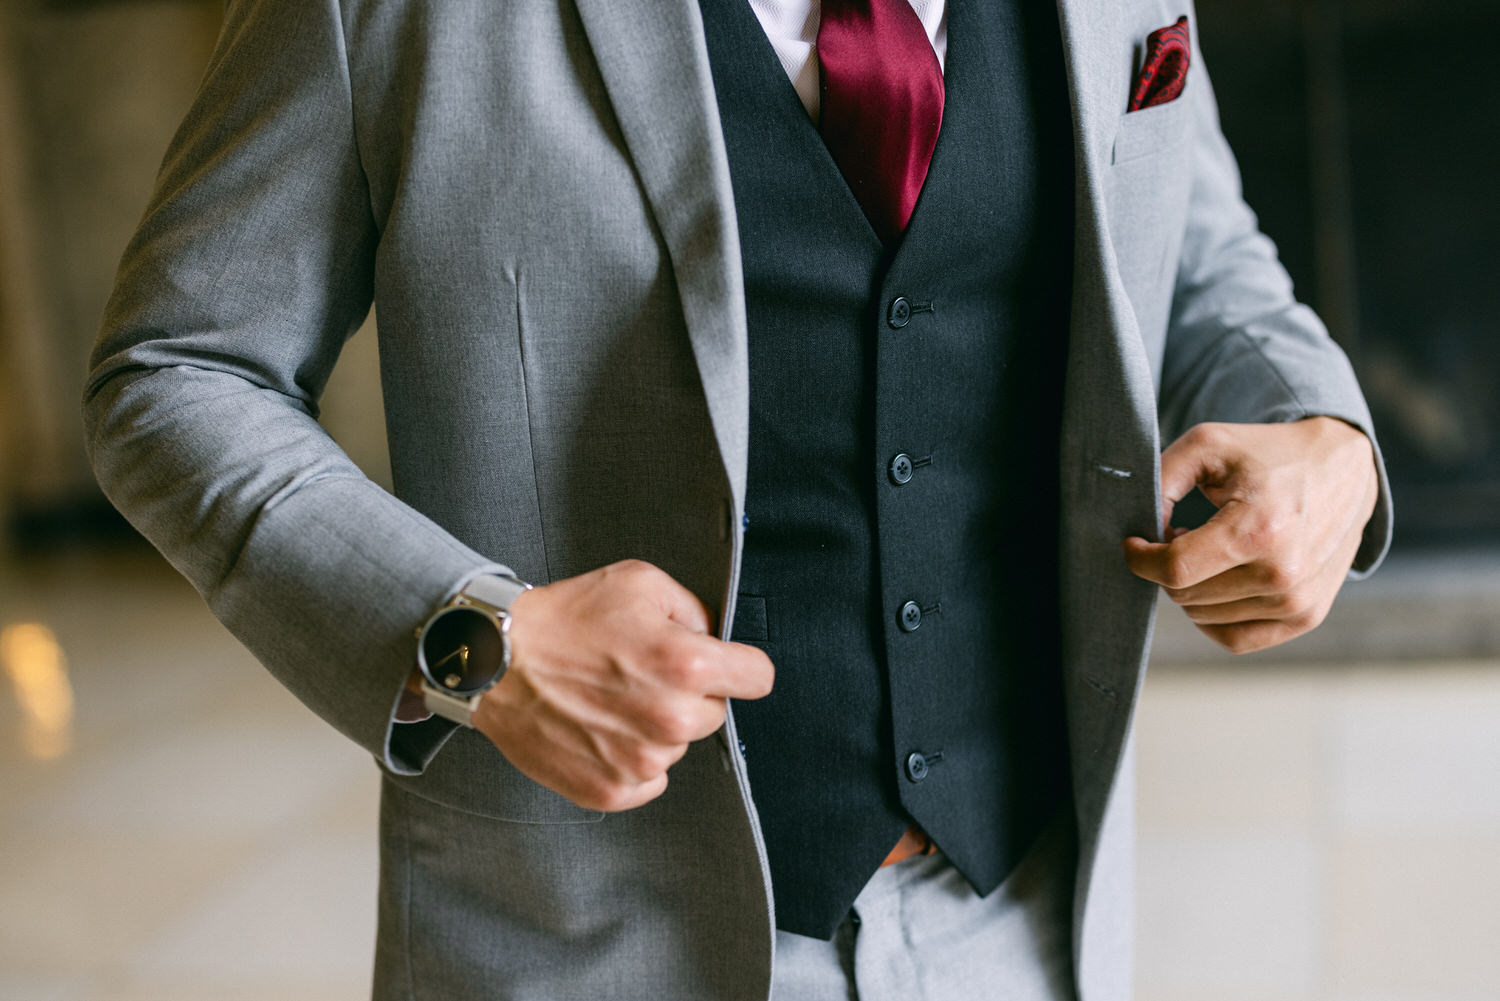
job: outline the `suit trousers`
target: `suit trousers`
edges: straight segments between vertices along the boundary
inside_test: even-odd
[[[1076,845],[1071,814],[1065,811],[1045,829],[1022,862],[994,892],[981,898],[941,853],[914,857],[877,871],[858,896],[830,942],[782,931],[777,934],[771,1001],[1077,1001],[1070,943]]]

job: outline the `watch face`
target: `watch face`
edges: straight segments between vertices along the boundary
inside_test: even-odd
[[[454,695],[467,696],[482,691],[495,681],[503,663],[503,648],[499,625],[492,616],[474,608],[457,607],[444,610],[429,623],[420,640],[420,667],[431,684]]]

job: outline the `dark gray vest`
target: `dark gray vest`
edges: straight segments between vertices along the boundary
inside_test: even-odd
[[[770,859],[779,928],[827,939],[903,829],[915,819],[981,894],[996,888],[1064,800],[1068,779],[1058,648],[1057,554],[1058,434],[1070,278],[1073,180],[1069,120],[1055,8],[1043,0],[950,0],[945,117],[923,193],[905,237],[889,248],[875,236],[804,111],[745,0],[701,0],[712,67],[729,156],[744,265],[749,325],[750,437],[746,540],[733,638],[763,646],[778,668],[773,695],[734,706]]]

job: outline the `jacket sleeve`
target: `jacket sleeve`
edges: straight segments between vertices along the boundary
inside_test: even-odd
[[[1163,359],[1160,389],[1160,418],[1163,440],[1170,441],[1192,426],[1205,421],[1280,422],[1321,415],[1340,418],[1364,432],[1374,445],[1380,481],[1379,498],[1354,564],[1356,577],[1374,571],[1389,546],[1392,512],[1389,487],[1369,413],[1349,361],[1312,310],[1297,301],[1273,243],[1259,231],[1255,216],[1243,200],[1237,165],[1221,131],[1211,85],[1195,47],[1192,83],[1182,96],[1193,103],[1189,155],[1193,158],[1191,193]]]
[[[398,773],[419,772],[451,730],[445,723],[391,726],[392,712],[416,652],[413,628],[472,576],[500,568],[364,477],[316,422],[318,398],[343,344],[368,313],[378,237],[354,140],[349,79],[336,0],[230,0],[220,40],[195,103],[168,150],[150,206],[122,261],[84,391],[86,436],[92,463],[105,493],[206,599],[214,613],[303,702]]]

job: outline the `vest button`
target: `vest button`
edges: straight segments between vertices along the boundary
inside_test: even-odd
[[[906,773],[912,782],[920,782],[928,776],[929,766],[926,758],[921,752],[912,752],[906,758],[905,765]]]
[[[899,624],[901,629],[906,632],[913,632],[921,625],[922,613],[920,606],[914,601],[907,601],[901,608],[899,614]]]
[[[911,313],[910,303],[903,297],[897,297],[889,304],[887,318],[888,325],[894,329],[901,329],[908,324]]]
[[[905,453],[898,453],[891,461],[889,465],[889,477],[897,485],[904,485],[912,479],[913,473],[913,466],[911,458]]]

